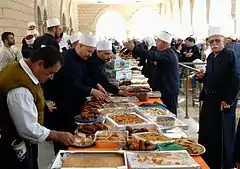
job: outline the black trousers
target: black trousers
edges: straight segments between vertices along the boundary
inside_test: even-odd
[[[37,162],[38,156],[38,145],[36,144],[32,144],[28,143],[26,144],[27,152],[26,157],[21,161],[18,159],[16,153],[11,146],[7,146],[3,149],[5,150],[0,150],[1,151],[0,160],[1,169],[38,169],[38,160]]]
[[[233,154],[234,150],[235,130],[235,126],[236,114],[235,116],[236,102],[228,109],[220,110],[221,99],[216,96],[205,96],[203,99],[203,103],[202,108],[200,113],[199,130],[199,143],[203,145],[206,149],[206,152],[202,156],[202,157],[211,169],[229,169],[233,168]],[[220,165],[223,164],[223,166]]]
[[[161,98],[163,102],[167,107],[169,111],[176,115],[177,115],[178,98],[178,95],[168,94],[163,94]]]

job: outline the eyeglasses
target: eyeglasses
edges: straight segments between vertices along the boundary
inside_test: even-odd
[[[209,43],[212,44],[215,42],[217,43],[221,43],[221,39],[213,39],[209,40]]]

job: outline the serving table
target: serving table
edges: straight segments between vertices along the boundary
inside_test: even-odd
[[[119,145],[114,143],[96,143],[96,145],[92,147],[88,148],[83,148],[69,147],[68,151],[117,151],[119,147]],[[208,166],[202,158],[201,156],[192,156],[195,161],[201,166],[201,169],[211,169]],[[150,98],[148,101],[144,102],[135,102],[136,105],[139,105],[143,103],[149,103],[158,102],[162,103],[161,99],[159,98]]]

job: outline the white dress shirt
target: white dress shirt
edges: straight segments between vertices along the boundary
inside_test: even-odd
[[[20,49],[15,46],[8,47],[4,46],[0,47],[0,71],[8,64],[14,61],[14,60],[18,60],[22,58],[22,54],[20,50]]]
[[[50,130],[44,127],[38,123],[38,111],[36,106],[34,102],[34,98],[30,91],[27,88],[23,87],[19,87],[21,88],[16,88],[9,91],[7,95],[7,103],[10,115],[15,126],[18,132],[19,136],[33,143],[38,143],[44,141],[48,136],[50,132]],[[23,69],[27,74],[33,82],[34,84],[38,85],[39,83],[38,79],[35,77],[31,70],[23,59],[20,59],[19,63]]]

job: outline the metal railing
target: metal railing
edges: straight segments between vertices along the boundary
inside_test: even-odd
[[[200,71],[200,70],[193,67],[196,65],[206,65],[206,63],[198,63],[186,62],[183,62],[179,63],[179,65],[181,67],[181,71],[182,69],[184,70],[180,72],[183,73],[184,73],[184,77],[182,78],[181,79],[182,82],[186,84],[184,85],[183,83],[183,89],[185,89],[185,118],[188,119],[189,117],[189,110],[188,112],[189,104],[189,82],[191,79],[191,77],[194,77],[195,73]],[[196,87],[194,90],[192,85],[192,102],[194,102],[194,98],[193,98],[197,91],[196,90],[199,89],[198,93],[199,92],[200,94],[201,88],[201,84],[196,81]],[[199,111],[200,113],[201,106],[201,102],[199,102]],[[195,93],[194,91],[195,90]]]

